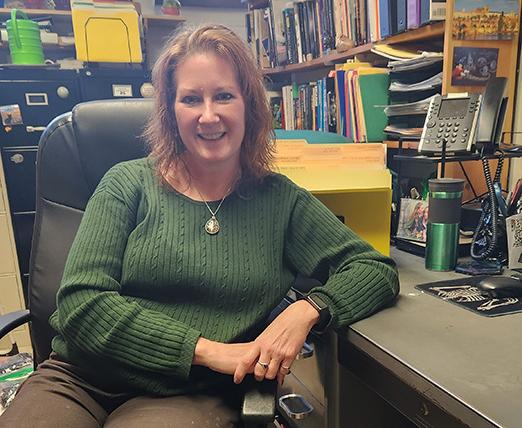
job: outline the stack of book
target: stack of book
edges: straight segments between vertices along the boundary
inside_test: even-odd
[[[287,130],[312,130],[330,132],[337,132],[336,100],[335,85],[335,81],[334,77],[325,77],[325,78],[307,83],[301,84],[295,84],[284,86],[278,91],[272,90],[268,92],[270,104],[276,127]]]
[[[271,0],[268,7],[250,10],[246,15],[246,25],[247,39],[261,67],[272,67],[304,62],[311,60],[327,53],[335,48],[335,31],[333,19],[333,0],[309,0],[289,2],[285,0]]]
[[[269,97],[275,119],[277,114],[281,118],[273,123],[280,123],[283,130],[312,130],[334,132],[341,134],[351,141],[356,142],[382,142],[385,138],[384,129],[387,124],[387,117],[383,110],[388,103],[388,90],[389,82],[388,69],[373,67],[368,63],[356,62],[348,62],[337,66],[325,78],[307,83],[283,86],[280,91],[269,91]]]
[[[246,15],[246,23],[247,39],[261,66],[266,68],[309,61],[332,51],[342,52],[354,46],[380,40],[408,29],[417,27],[432,21],[445,19],[445,0],[293,0],[269,0],[268,6],[248,11]]]

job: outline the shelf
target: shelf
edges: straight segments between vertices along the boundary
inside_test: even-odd
[[[73,50],[75,49],[75,45],[64,45],[49,43],[43,43],[42,46],[44,50]],[[8,42],[0,42],[0,49],[7,49],[9,46]]]
[[[41,16],[45,15],[56,16],[70,16],[72,11],[66,10],[38,9],[23,9],[21,10],[29,16]],[[0,8],[0,14],[11,14],[11,8]]]
[[[35,9],[22,9],[28,16],[43,16],[47,15],[52,16],[71,16],[71,11],[69,10]],[[163,23],[166,22],[184,22],[185,20],[184,16],[174,15],[164,15],[145,14],[143,17],[145,21],[159,22]],[[0,15],[7,15],[11,13],[11,9],[7,8],[0,8]]]
[[[377,43],[384,44],[394,44],[415,42],[420,41],[427,40],[440,37],[443,37],[445,29],[444,21],[440,21],[432,24],[428,24],[420,27],[416,29],[408,30],[402,33],[397,34],[389,37]]]
[[[402,144],[402,148],[403,150],[408,149],[412,149],[417,150],[419,145],[419,141],[403,141]],[[397,140],[387,140],[389,141],[384,141],[384,144],[386,144],[388,148],[395,149],[399,149],[399,141]]]
[[[442,157],[433,155],[435,156],[418,155],[414,156],[402,155],[394,155],[394,159],[398,161],[420,162],[427,163],[438,163],[442,161]],[[473,161],[477,161],[481,159],[480,154],[476,153],[462,153],[460,154],[452,155],[448,155],[445,159],[446,163],[452,162]],[[504,151],[504,158],[518,158],[522,157],[522,151]],[[496,159],[500,157],[498,154],[486,154],[485,158],[489,160]]]
[[[408,42],[416,42],[441,37],[444,35],[444,21],[426,25],[409,31],[391,36],[379,42],[363,44],[352,48],[344,52],[340,53],[335,52],[306,62],[271,68],[265,68],[261,70],[265,76],[312,70],[328,67],[332,67],[336,63],[342,62],[354,56],[365,53],[369,53],[376,44],[398,44]]]

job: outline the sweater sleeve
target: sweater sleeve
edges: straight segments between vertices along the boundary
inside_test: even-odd
[[[319,280],[323,285],[310,290],[320,295],[328,304],[332,317],[332,327],[337,330],[371,314],[393,299],[399,292],[398,274],[393,260],[376,251],[366,242],[360,238],[350,229],[341,223],[337,217],[317,199],[304,189],[299,189],[296,201],[289,222],[285,244],[285,256],[294,269],[305,276]]]
[[[66,342],[87,355],[97,356],[104,359],[109,358],[123,365],[151,372],[162,373],[184,379],[189,375],[194,351],[200,332],[157,311],[146,309],[122,295],[120,281],[124,254],[128,237],[135,226],[139,192],[136,177],[127,169],[118,165],[109,171],[100,183],[88,204],[68,257],[57,299],[57,310],[51,319],[51,324],[61,335]]]

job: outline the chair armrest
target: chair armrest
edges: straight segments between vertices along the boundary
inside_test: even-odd
[[[260,425],[265,425],[274,421],[275,416],[277,385],[277,381],[273,380],[267,380],[260,382],[256,381],[252,375],[246,377],[244,381],[245,385],[245,391],[241,413],[241,418],[245,424],[245,427],[254,427]]]
[[[30,321],[30,311],[26,309],[22,310],[5,314],[0,316],[0,339],[12,331],[16,328]]]

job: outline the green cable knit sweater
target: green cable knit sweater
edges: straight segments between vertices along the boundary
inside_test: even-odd
[[[57,299],[58,308],[51,318],[51,324],[58,333],[51,346],[58,355],[108,381],[123,391],[160,395],[178,394],[210,385],[226,377],[201,367],[191,367],[196,342],[200,336],[220,342],[251,341],[259,331],[258,327],[289,290],[298,272],[317,279],[325,285],[314,290],[328,302],[333,318],[332,328],[341,328],[372,313],[391,300],[398,292],[398,276],[392,260],[378,253],[346,227],[317,199],[282,175],[274,174],[266,178],[247,198],[232,194],[226,198],[217,216],[222,230],[216,235],[208,235],[203,227],[210,215],[205,205],[158,184],[151,159],[141,159],[117,164],[104,177],[90,200],[68,258]]]

